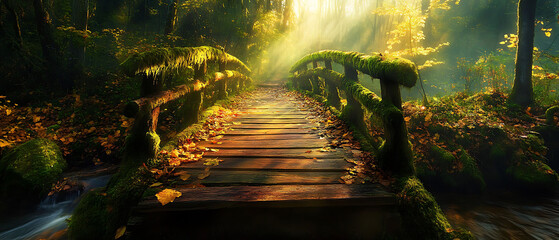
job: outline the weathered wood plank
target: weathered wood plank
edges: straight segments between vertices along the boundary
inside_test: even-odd
[[[198,144],[199,146],[218,149],[232,149],[230,148],[239,149],[282,149],[280,148],[293,149],[300,148],[307,149],[327,147],[328,141],[324,139],[303,139],[281,140],[273,139],[275,140],[246,141],[236,141],[232,140],[222,141],[221,144],[214,144],[211,142],[202,142]]]
[[[200,183],[207,186],[248,185],[266,185],[289,184],[325,184],[340,183],[340,178],[344,174],[340,172],[330,171],[321,172],[311,171],[274,171],[270,170],[266,171],[241,171],[209,170],[210,175],[206,178],[202,179]],[[193,170],[186,171],[195,178],[206,171],[204,170],[191,169]]]
[[[154,197],[150,197],[139,203],[135,210],[139,212],[168,211],[180,211],[198,209],[216,209],[248,206],[259,207],[314,207],[337,206],[378,206],[393,205],[397,202],[395,195],[384,190],[381,186],[376,184],[358,185],[330,184],[325,184],[321,185],[283,185],[261,186],[237,186],[194,188],[182,188],[176,189],[183,194],[173,202],[163,206]]]
[[[233,125],[234,130],[235,129],[311,129],[317,126],[310,124],[241,124],[239,125]]]
[[[222,141],[230,140],[245,141],[271,140],[275,139],[279,140],[286,139],[317,139],[321,138],[317,135],[313,133],[310,133],[306,134],[288,134],[266,135],[225,135],[222,139]]]
[[[286,134],[307,134],[312,131],[310,130],[312,129],[236,129],[232,128],[232,129],[224,133],[224,135],[267,135]]]
[[[304,124],[309,122],[309,120],[305,119],[238,119],[234,120],[242,123],[253,124]]]
[[[274,158],[219,158],[221,161],[218,166],[213,166],[211,170],[239,170],[264,171],[268,170],[283,171],[345,171],[351,165],[343,159],[316,159]],[[204,160],[179,166],[177,169],[185,170],[190,169],[204,169],[209,166],[204,165]]]
[[[331,158],[343,158],[344,154],[338,151],[334,152],[323,152],[318,149],[222,149],[217,152],[206,152],[204,156],[209,158],[214,157],[214,158],[225,157],[243,157],[276,158],[318,158],[322,159]]]
[[[245,114],[241,116],[236,119],[305,119],[307,115],[299,114]]]

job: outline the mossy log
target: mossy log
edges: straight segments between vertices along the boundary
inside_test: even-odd
[[[316,61],[332,61],[340,64],[344,66],[349,66],[357,70],[376,78],[381,79],[401,85],[409,88],[414,86],[418,79],[418,73],[417,68],[414,63],[406,59],[400,58],[388,58],[379,53],[373,53],[371,56],[356,52],[347,52],[331,50],[324,50],[307,55],[294,64],[290,71],[291,72],[295,72],[300,70],[307,66],[308,63]]]
[[[164,72],[176,70],[177,69],[198,66],[209,61],[224,65],[228,67],[234,68],[246,74],[250,73],[250,69],[240,60],[222,50],[207,46],[203,46],[199,47],[186,47],[160,48],[149,51],[134,54],[127,58],[121,65],[122,70],[129,76],[133,76],[139,73],[144,73],[148,75],[159,75]]]
[[[550,125],[554,125],[555,123],[554,118],[555,114],[559,112],[559,106],[553,106],[549,108],[548,108],[545,113],[546,119],[546,124]]]

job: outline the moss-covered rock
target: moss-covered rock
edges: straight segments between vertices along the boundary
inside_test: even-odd
[[[17,147],[5,155],[0,161],[0,201],[15,207],[37,202],[49,192],[53,184],[57,182],[61,174],[67,165],[59,148],[55,143],[47,139],[33,139]],[[3,204],[0,204],[1,209]]]
[[[96,189],[85,194],[76,208],[70,220],[71,231],[69,231],[69,239],[81,239],[85,240],[92,239],[112,239],[108,235],[105,227],[91,227],[94,226],[107,226],[107,222],[109,218],[109,209],[107,206],[107,194],[102,191],[102,189]]]
[[[541,192],[540,191],[548,192],[549,191],[554,191],[559,184],[559,175],[554,171],[547,165],[539,161],[528,161],[517,165],[513,165],[507,168],[506,172],[512,178],[514,186],[524,190]]]
[[[481,172],[478,167],[476,161],[464,150],[460,150],[456,158],[451,152],[437,146],[432,146],[430,149],[429,155],[432,159],[431,167],[427,163],[418,164],[418,177],[424,181],[426,185],[433,189],[440,190],[458,192],[480,192],[484,190],[486,186],[486,184]]]
[[[412,239],[474,239],[470,232],[453,228],[438,205],[433,196],[424,188],[422,183],[415,177],[408,178],[402,178],[398,180],[395,187],[397,191],[398,205],[399,211],[402,216],[403,226],[406,231],[404,237]]]

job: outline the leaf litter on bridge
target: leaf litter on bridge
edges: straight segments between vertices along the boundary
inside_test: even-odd
[[[264,94],[268,96],[277,96],[286,95],[290,98],[294,98],[298,101],[297,105],[299,109],[310,113],[306,118],[312,126],[311,131],[316,133],[322,138],[328,141],[327,146],[313,151],[327,152],[344,151],[348,153],[345,160],[351,164],[346,173],[338,180],[342,183],[348,184],[379,183],[387,187],[394,181],[389,175],[384,173],[378,168],[372,155],[362,150],[360,145],[346,124],[335,116],[327,107],[311,98],[296,92],[288,91],[284,89],[259,89],[251,93],[236,97],[228,107],[221,107],[206,119],[201,130],[190,138],[183,141],[174,149],[170,151],[161,151],[159,156],[164,164],[159,168],[151,170],[157,182],[149,186],[158,189],[159,193],[170,190],[177,185],[194,188],[205,187],[200,181],[211,175],[211,167],[218,166],[223,160],[216,158],[204,158],[204,153],[210,151],[218,151],[218,149],[198,146],[202,142],[209,142],[215,145],[222,145],[222,138],[224,133],[238,124],[234,119],[245,112],[238,110],[242,106],[249,106],[253,104],[258,104],[255,99],[255,94]],[[177,166],[204,160],[205,170],[196,176],[192,176],[188,171],[175,171]],[[306,153],[312,153],[312,149]]]

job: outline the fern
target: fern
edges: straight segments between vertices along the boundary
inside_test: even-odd
[[[186,68],[200,65],[207,61],[220,63],[233,67],[245,73],[250,73],[250,69],[240,60],[222,50],[207,46],[203,46],[199,47],[186,47],[164,48],[155,49],[150,51],[135,54],[126,59],[120,66],[127,75],[132,76],[139,73],[156,76],[169,71],[175,71],[181,68]]]

